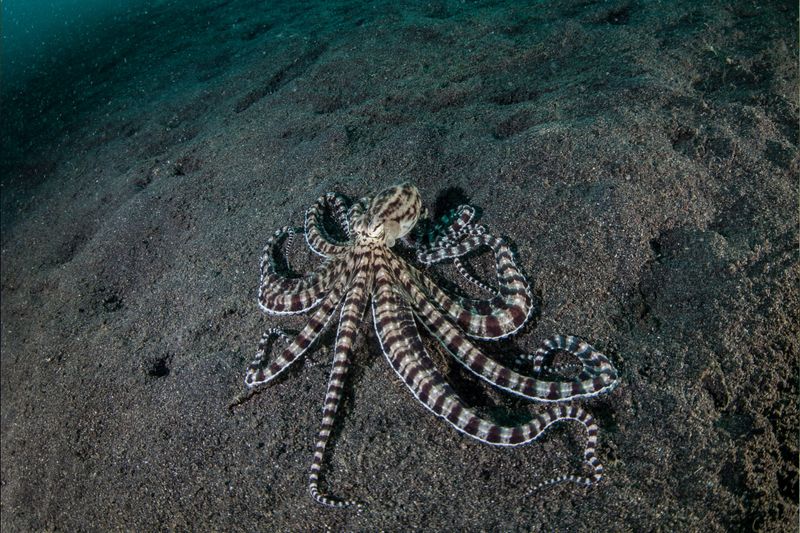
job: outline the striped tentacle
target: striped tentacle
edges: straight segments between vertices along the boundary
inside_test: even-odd
[[[462,332],[445,317],[429,300],[413,281],[398,258],[390,257],[387,261],[395,278],[423,324],[461,364],[478,376],[495,386],[526,398],[544,402],[564,402],[579,398],[593,397],[610,391],[617,385],[617,372],[604,356],[584,342],[581,350],[573,352],[583,365],[583,370],[574,380],[564,381],[545,380],[520,374],[487,356],[464,336]]]
[[[499,297],[500,291],[484,283],[471,274],[464,265],[459,258],[454,258],[453,263],[459,273],[468,281],[479,289],[489,293],[494,297]]]
[[[471,225],[476,216],[475,208],[468,205],[462,205],[457,208],[437,222],[433,223],[428,223],[428,226],[420,225],[419,227],[422,234],[417,236],[417,241],[420,242],[419,248],[428,249],[455,243]]]
[[[426,276],[410,265],[405,266],[411,273],[420,289],[467,334],[475,338],[490,340],[506,337],[515,333],[526,323],[534,309],[533,299],[528,282],[516,264],[511,249],[503,240],[487,234],[479,234],[451,247],[433,249],[429,252],[417,254],[430,263],[446,258],[455,259],[483,245],[488,246],[494,253],[497,284],[496,295],[488,299],[473,299],[448,295]]]
[[[467,280],[493,295],[491,299],[474,299],[449,296],[423,275],[414,272],[419,286],[424,289],[443,312],[447,313],[469,336],[490,340],[506,337],[516,332],[528,319],[533,309],[533,300],[528,282],[516,264],[512,251],[504,240],[487,233],[485,227],[474,223],[476,212],[471,206],[461,206],[448,227],[438,230],[439,235],[428,245],[420,247],[417,252],[418,261],[428,265],[452,259],[458,270]],[[490,287],[476,279],[463,268],[459,259],[483,246],[489,247],[494,254],[498,290]]]
[[[539,437],[552,424],[566,420],[576,420],[587,428],[588,437],[583,457],[592,470],[591,476],[564,475],[541,484],[540,486],[562,481],[570,481],[588,486],[602,479],[603,468],[595,453],[597,441],[598,428],[592,416],[576,405],[554,405],[535,415],[530,422],[516,426],[501,426],[479,416],[467,406],[463,402],[444,378],[436,369],[421,340],[410,307],[403,297],[393,290],[389,271],[383,270],[377,274],[375,295],[373,299],[373,314],[376,331],[384,354],[392,367],[420,403],[460,431],[480,441],[499,446],[516,446],[528,443]]]
[[[484,226],[475,226],[455,240],[447,239],[443,239],[440,245],[429,247],[422,247],[417,250],[417,259],[422,263],[426,265],[431,265],[449,259],[459,258],[468,254],[476,250],[482,246],[487,246],[493,249],[497,255],[499,249],[505,247],[510,255],[510,249],[503,239],[494,236],[486,232]]]
[[[310,317],[306,325],[271,363],[268,359],[268,350],[274,337],[278,336],[286,339],[286,335],[278,330],[270,330],[262,336],[255,359],[248,367],[244,381],[249,388],[272,381],[308,350],[329,322],[340,300],[344,283],[340,281],[334,285],[320,305]]]
[[[475,226],[473,223],[477,215],[475,208],[469,205],[462,205],[457,208],[451,224],[446,229],[446,233],[449,239],[455,240],[466,231]]]
[[[346,211],[344,200],[339,196],[333,193],[328,193],[319,198],[316,203],[306,211],[304,229],[307,244],[313,252],[323,257],[328,257],[341,254],[346,252],[350,243],[337,240],[326,231],[323,224],[323,217],[327,211],[332,210],[335,218],[338,223],[342,224],[343,220],[341,213]],[[349,235],[349,228],[346,223],[346,217],[342,228]]]
[[[335,507],[346,507],[360,504],[354,501],[339,499],[319,492],[319,479],[326,446],[331,433],[350,363],[350,352],[356,336],[358,326],[363,316],[370,289],[372,274],[369,256],[365,256],[356,262],[358,273],[349,290],[342,306],[335,345],[333,365],[323,408],[323,417],[319,431],[309,475],[309,490],[313,499],[323,505]]]
[[[348,238],[352,237],[349,225],[348,215],[349,209],[344,198],[337,194],[329,193],[329,197],[330,203],[333,213],[332,213],[338,223],[343,229]]]
[[[318,304],[333,282],[340,276],[344,268],[340,260],[335,259],[325,262],[320,268],[302,277],[294,278],[278,273],[276,256],[279,248],[284,241],[290,241],[295,233],[292,228],[284,227],[274,233],[265,246],[260,265],[261,278],[258,299],[259,307],[265,312],[271,314],[295,314],[310,310]]]
[[[574,365],[568,363],[557,365],[549,364],[553,355],[559,351],[563,351],[571,354],[593,368],[593,372],[608,375],[613,381],[613,387],[618,383],[618,372],[605,355],[578,337],[572,336],[557,335],[543,341],[539,349],[533,354],[523,354],[518,358],[522,361],[532,362],[533,371],[538,374],[546,369],[557,372],[566,372],[574,369]]]
[[[351,232],[356,233],[356,232],[353,228],[357,221],[361,220],[365,217],[369,202],[369,198],[362,198],[352,204],[348,210],[346,216],[348,223],[348,227]]]

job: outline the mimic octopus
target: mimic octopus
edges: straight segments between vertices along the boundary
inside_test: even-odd
[[[530,365],[532,375],[524,375],[488,355],[473,342],[502,339],[518,332],[529,319],[535,306],[530,287],[517,265],[509,245],[476,222],[476,210],[470,206],[462,206],[436,224],[428,222],[417,187],[404,183],[350,204],[344,197],[333,193],[324,195],[306,212],[303,233],[307,246],[324,260],[318,268],[303,276],[288,274],[280,252],[297,232],[288,226],[276,231],[266,244],[260,266],[261,278],[257,304],[264,312],[274,315],[310,313],[303,329],[292,337],[278,329],[270,329],[261,337],[256,358],[245,372],[247,388],[271,382],[308,351],[338,311],[332,368],[323,405],[323,415],[309,472],[309,494],[320,504],[336,507],[361,506],[358,502],[329,495],[319,487],[323,459],[351,361],[351,348],[369,306],[380,349],[402,382],[423,406],[464,434],[494,446],[519,446],[537,439],[552,424],[570,419],[584,425],[588,436],[583,454],[588,475],[565,474],[541,483],[536,488],[564,481],[590,486],[602,479],[603,467],[596,455],[598,427],[592,415],[571,401],[608,393],[619,383],[618,373],[607,357],[577,337],[557,335],[545,341],[534,355],[521,355],[518,361]],[[513,426],[500,425],[480,415],[462,400],[434,363],[421,337],[419,325],[423,326],[453,358],[477,376],[502,390],[546,405],[527,422]],[[411,250],[419,264],[426,266],[449,261],[470,281],[486,293],[483,298],[471,298],[443,290],[431,278],[403,257],[399,250]],[[464,268],[460,259],[483,248],[493,251],[496,270],[496,287],[484,284]],[[578,359],[576,364],[553,365],[554,355],[560,352]],[[281,349],[273,359],[269,355],[276,340],[282,341]],[[570,378],[559,371],[570,366],[573,370]]]

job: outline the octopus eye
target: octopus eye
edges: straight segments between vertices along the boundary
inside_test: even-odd
[[[366,224],[365,231],[365,235],[368,239],[373,240],[385,240],[385,231],[384,222],[380,220],[372,219]]]

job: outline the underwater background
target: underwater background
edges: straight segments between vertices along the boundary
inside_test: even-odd
[[[0,314],[0,529],[4,531],[124,529],[430,531],[796,531],[798,513],[800,269],[798,262],[798,2],[502,1],[37,1],[3,0],[0,60]],[[606,478],[590,490],[566,484],[529,493],[542,480],[579,467],[585,432],[564,424],[524,448],[501,449],[469,439],[438,420],[414,400],[384,360],[367,319],[359,335],[350,383],[326,463],[326,486],[366,502],[364,513],[323,508],[307,497],[306,478],[329,371],[330,339],[281,380],[231,411],[262,331],[277,325],[299,329],[304,319],[263,317],[255,301],[262,246],[278,227],[302,223],[304,211],[328,190],[359,198],[404,180],[416,184],[432,212],[466,201],[482,210],[482,222],[511,241],[541,304],[535,318],[514,340],[486,350],[511,354],[529,351],[555,332],[581,335],[611,358],[623,380],[613,394],[581,404],[598,419]],[[453,364],[447,374],[458,390],[482,411],[517,420],[537,407],[487,387]]]

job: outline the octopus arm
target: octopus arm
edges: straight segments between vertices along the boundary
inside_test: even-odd
[[[581,408],[573,405],[554,405],[535,415],[531,421],[517,426],[504,426],[496,424],[478,415],[465,404],[435,367],[422,342],[410,306],[398,292],[394,290],[388,275],[378,277],[373,304],[373,315],[376,332],[386,359],[417,400],[437,416],[442,418],[459,431],[483,442],[500,446],[516,446],[528,443],[538,438],[552,424],[565,420],[576,420],[587,428],[588,436],[584,457],[594,473],[588,477],[566,475],[544,482],[540,486],[562,481],[570,481],[581,484],[591,484],[601,480],[603,468],[595,454],[598,428],[592,416]]]
[[[419,287],[471,337],[490,340],[506,337],[517,332],[528,319],[533,309],[533,300],[528,282],[517,265],[510,247],[504,240],[487,233],[484,227],[472,224],[474,209],[468,206],[461,206],[460,214],[447,228],[437,230],[441,235],[428,245],[421,246],[417,252],[417,258],[422,264],[430,265],[451,259],[464,277],[481,288],[494,293],[490,299],[479,299],[452,297],[439,288],[428,278],[414,269],[412,273]],[[488,287],[471,276],[460,263],[460,258],[476,251],[485,246],[493,251],[495,262],[496,279],[499,289]]]
[[[431,279],[415,268],[407,266],[414,282],[439,309],[446,314],[468,335],[474,338],[493,340],[510,336],[519,330],[529,318],[533,310],[533,301],[527,281],[519,273],[512,259],[511,268],[506,269],[500,275],[500,265],[498,261],[498,279],[500,286],[498,293],[489,299],[474,299],[459,297],[452,297],[434,283]]]
[[[547,402],[563,402],[575,399],[595,396],[609,391],[616,385],[617,379],[616,371],[605,356],[584,342],[575,347],[557,347],[552,349],[562,349],[573,348],[572,354],[580,360],[583,369],[574,380],[564,381],[551,381],[523,375],[496,361],[482,352],[453,324],[433,305],[403,269],[399,261],[394,261],[393,271],[415,313],[426,328],[435,336],[454,358],[476,375],[495,386],[528,399]]]
[[[246,373],[245,382],[248,387],[252,387],[272,381],[305,353],[316,340],[329,322],[339,304],[343,289],[343,283],[337,283],[332,288],[315,311],[309,318],[304,328],[292,339],[288,343],[278,356],[272,361],[268,360],[268,348],[271,338],[277,335],[289,341],[289,337],[277,330],[271,330],[262,337],[255,359],[249,366]]]
[[[293,231],[288,228],[283,228],[274,234],[265,247],[264,254],[261,261],[261,279],[258,298],[259,307],[264,311],[270,314],[296,314],[308,311],[316,307],[333,285],[343,276],[344,264],[338,257],[326,261],[320,268],[300,278],[294,278],[278,273],[277,268],[277,249],[285,236],[291,237]]]
[[[343,199],[338,195],[331,193],[321,196],[306,212],[304,228],[306,243],[313,252],[323,257],[329,257],[342,254],[348,250],[350,242],[337,240],[326,231],[323,221],[325,213],[329,213],[340,226],[349,238],[350,232],[346,206]]]
[[[323,407],[323,416],[316,442],[314,454],[309,474],[309,492],[314,500],[324,505],[335,507],[359,506],[356,501],[337,498],[320,491],[319,486],[324,454],[333,427],[335,416],[339,406],[351,360],[351,350],[356,337],[357,331],[364,314],[372,280],[372,270],[362,262],[367,259],[363,257],[355,260],[357,272],[347,291],[341,309],[334,350],[334,358]]]

